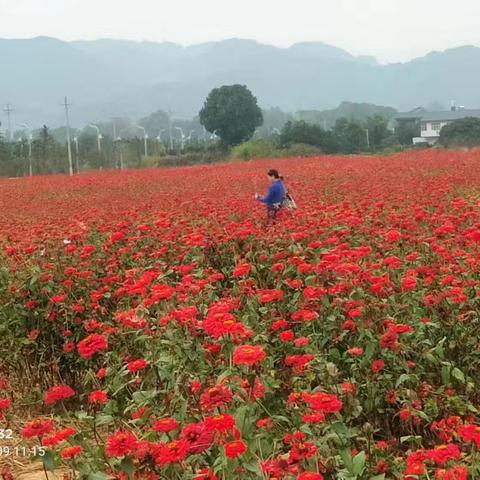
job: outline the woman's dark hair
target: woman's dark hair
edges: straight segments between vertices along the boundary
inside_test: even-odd
[[[267,175],[276,178],[274,179],[279,179],[279,174],[278,170],[274,169],[270,169],[267,173]]]

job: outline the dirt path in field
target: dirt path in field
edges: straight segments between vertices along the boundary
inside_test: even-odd
[[[24,464],[18,461],[14,461],[9,463],[0,463],[0,479],[3,480],[47,480],[41,463],[39,462]],[[48,480],[69,480],[72,478],[66,470],[58,470],[54,473],[48,471]],[[9,472],[13,476],[11,477],[7,476]]]

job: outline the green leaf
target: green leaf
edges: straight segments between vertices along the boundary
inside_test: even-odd
[[[87,480],[109,480],[109,476],[104,473],[100,472],[96,472],[94,473],[90,473],[86,479]]]
[[[350,449],[344,449],[339,452],[343,462],[346,468],[349,472],[353,474],[353,465],[351,453]]]
[[[151,390],[147,391],[140,391],[133,393],[132,398],[136,405],[142,406],[148,403],[156,396],[158,392],[155,390]]]
[[[462,383],[465,383],[465,377],[462,371],[456,367],[452,370],[451,374],[453,377]]]
[[[444,365],[441,370],[441,375],[442,381],[444,385],[448,385],[450,382],[450,366]]]
[[[353,459],[353,468],[352,473],[357,476],[359,476],[362,474],[365,467],[366,457],[366,455],[364,451],[360,451]]]
[[[100,426],[103,425],[108,425],[113,423],[114,421],[114,420],[113,416],[109,415],[101,415],[96,418],[96,425]]]
[[[44,456],[42,457],[42,461],[44,466],[47,471],[51,471],[52,473],[55,469],[55,466],[54,457],[51,451],[46,451]]]
[[[367,360],[371,360],[375,351],[376,346],[373,342],[369,342],[365,350],[364,358]]]
[[[385,474],[381,474],[370,478],[369,480],[385,480]]]
[[[120,470],[128,475],[129,479],[132,480],[134,476],[135,470],[135,468],[132,460],[128,458],[124,458],[121,463],[119,467]]]
[[[247,411],[249,410],[249,406],[247,405],[241,405],[236,411],[234,415],[236,421],[236,425],[239,430],[243,433],[245,434],[245,427],[246,427],[245,423]]]
[[[409,380],[410,380],[411,376],[408,374],[401,374],[396,383],[396,388],[397,388],[403,383]]]
[[[423,437],[421,436],[407,435],[409,436],[404,436],[400,437],[400,442],[403,443],[409,442],[416,443],[420,445],[422,443]]]
[[[263,476],[260,467],[258,460],[254,459],[252,459],[247,462],[243,462],[243,467],[247,469],[249,471],[256,474],[260,478]]]

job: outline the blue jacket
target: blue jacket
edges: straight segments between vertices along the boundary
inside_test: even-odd
[[[258,200],[270,206],[276,204],[282,203],[285,197],[286,191],[284,184],[281,180],[276,180],[271,183],[268,192],[266,196],[258,196]]]

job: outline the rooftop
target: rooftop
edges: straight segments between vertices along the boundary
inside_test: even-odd
[[[401,113],[397,114],[395,118],[398,120],[417,119],[425,122],[434,121],[451,121],[469,117],[473,117],[480,118],[480,109],[462,109],[442,111],[433,111],[431,112],[420,109],[416,109],[410,112]]]

